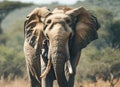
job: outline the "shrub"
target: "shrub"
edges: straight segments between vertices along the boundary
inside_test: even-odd
[[[11,73],[13,77],[13,79],[16,75],[19,76],[23,76],[25,69],[24,71],[25,64],[24,57],[22,51],[20,51],[16,49],[12,48],[8,48],[3,45],[1,45],[0,48],[1,48],[0,51],[0,67],[1,65],[0,70],[0,76],[2,76],[3,74],[4,78],[7,78]]]

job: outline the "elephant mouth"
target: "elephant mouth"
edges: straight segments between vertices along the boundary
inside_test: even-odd
[[[40,78],[44,78],[49,72],[51,68],[52,64],[52,62],[53,62],[55,61],[51,59],[55,57],[54,56],[50,54],[54,54],[48,51],[52,51],[51,50],[47,50],[50,49],[50,48],[48,45],[49,48],[47,49],[46,48],[47,52],[47,55],[46,55],[48,59],[47,65],[45,70],[40,76]],[[66,64],[68,68],[69,74],[73,74],[73,71],[72,66],[70,60],[70,56],[69,51],[65,54],[68,54],[64,57],[67,57],[65,61],[66,61]],[[62,52],[54,52],[57,54],[61,54],[56,57],[58,57],[66,55]],[[68,51],[68,48],[67,49]]]

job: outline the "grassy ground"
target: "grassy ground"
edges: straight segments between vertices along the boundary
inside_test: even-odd
[[[6,81],[3,79],[0,80],[0,87],[29,87],[29,85],[28,81],[21,79],[18,78],[13,81]],[[85,82],[80,83],[80,84],[76,82],[74,87],[110,87],[110,83],[109,82],[105,82],[101,80],[99,80],[95,83]],[[115,87],[120,87],[120,81],[114,86]],[[58,87],[56,82],[54,82],[54,87]]]

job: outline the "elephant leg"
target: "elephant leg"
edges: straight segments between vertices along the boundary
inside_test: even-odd
[[[69,86],[67,87],[74,87],[75,74],[74,72],[73,74],[69,74],[68,83]]]
[[[35,65],[38,63],[35,62],[33,63],[36,63],[36,64],[34,64],[30,65],[30,64],[27,65],[28,69],[28,73],[31,87],[41,87],[41,81],[39,77],[40,73],[40,70],[36,68],[38,67]],[[36,61],[37,61],[37,60],[36,59]]]
[[[73,72],[73,74],[69,74],[68,79],[68,81],[69,87],[74,87],[74,84],[76,72],[76,68],[78,64],[80,57],[80,53],[77,53],[76,56],[72,57],[71,58],[71,62],[74,74]]]
[[[41,84],[31,73],[32,72],[29,72],[29,76],[30,82],[30,84],[31,82],[30,87],[41,87],[40,83]]]
[[[54,79],[50,77],[52,76],[48,75],[44,78],[42,78],[42,87],[53,87],[53,81]]]
[[[40,72],[37,69],[35,69],[35,66],[27,65],[28,66],[28,74],[29,74],[30,85],[31,85],[31,87],[41,87],[41,80],[39,79]],[[35,73],[38,72],[38,73]],[[31,68],[32,67],[32,68]],[[39,74],[38,74],[39,73]]]
[[[47,76],[42,78],[41,80],[42,82],[42,87],[53,87],[54,73],[53,68],[51,68],[51,69],[47,75]],[[47,65],[47,60],[45,58],[41,58],[41,72],[42,74],[45,70]]]
[[[26,62],[28,74],[29,78],[30,84],[31,87],[41,87],[41,81],[39,76],[41,73],[40,61],[40,57],[38,51],[31,47],[29,44],[25,43],[24,46],[24,51]]]

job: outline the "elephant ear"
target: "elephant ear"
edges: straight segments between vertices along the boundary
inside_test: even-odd
[[[67,12],[65,13],[71,16],[74,22],[73,21],[73,26],[71,27],[74,27],[75,35],[73,39],[74,39],[73,43],[73,47],[76,48],[76,51],[80,50],[85,47],[92,41],[98,38],[97,30],[100,28],[100,24],[98,23],[97,18],[88,12],[85,8],[81,7],[74,9]]]
[[[45,7],[41,8],[35,8],[29,15],[28,14],[24,23],[24,34],[26,42],[28,42],[33,48],[37,49],[38,44],[42,44],[42,41],[44,37],[43,36],[42,29],[43,31],[43,24],[41,19],[44,18],[46,18],[51,12]]]

